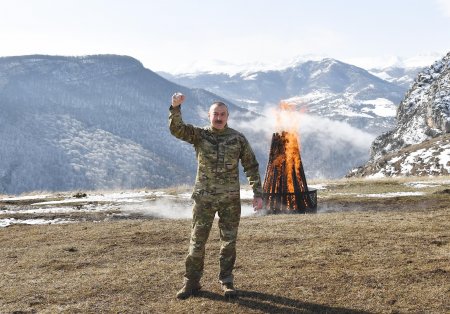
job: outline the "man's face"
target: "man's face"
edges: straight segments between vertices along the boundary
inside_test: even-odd
[[[225,106],[216,105],[212,105],[208,113],[209,121],[210,119],[211,126],[217,129],[223,129],[227,123],[228,115],[227,107]]]

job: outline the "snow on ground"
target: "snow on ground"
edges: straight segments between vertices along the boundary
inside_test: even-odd
[[[418,172],[421,175],[428,174],[430,175],[442,173],[450,173],[450,143],[439,141],[433,146],[429,148],[418,149],[418,150],[406,153],[400,156],[394,157],[392,159],[386,160],[386,164],[380,168],[378,172],[372,175],[368,176],[368,178],[380,178],[386,176],[402,176],[417,175]]]
[[[384,178],[385,176],[385,174],[384,173],[380,171],[380,172],[367,176],[367,179],[377,179]]]
[[[76,221],[60,219],[47,220],[45,219],[25,219],[23,220],[11,218],[6,218],[8,219],[0,219],[0,228],[7,227],[14,224],[26,224],[31,225],[52,224],[58,224],[75,223]]]
[[[419,196],[427,194],[423,192],[392,192],[392,193],[372,194],[359,194],[355,196],[358,197],[362,197],[381,198],[390,198],[394,197],[411,196]]]
[[[175,194],[162,191],[132,191],[128,192],[119,192],[97,193],[80,198],[72,197],[63,198],[59,195],[27,195],[16,197],[8,197],[0,198],[0,202],[12,202],[0,209],[0,214],[23,214],[35,215],[44,214],[91,213],[111,211],[115,217],[139,216],[172,219],[188,219],[192,217],[192,208],[194,203],[189,192],[182,192]],[[0,228],[16,224],[52,224],[73,223],[78,221],[67,219],[22,219],[6,218],[0,220]],[[249,187],[241,189],[242,211],[242,217],[264,215],[263,211],[255,212],[252,206],[253,192]],[[424,195],[426,192],[403,192],[376,194],[366,194],[346,193],[358,197],[377,197],[381,198]],[[405,183],[405,186],[419,189],[450,184],[450,180],[430,180],[428,181],[418,181]],[[327,184],[316,183],[318,184],[309,185],[309,189],[326,190]],[[23,200],[28,203],[36,201],[30,205],[21,205]],[[61,197],[60,200],[45,201]]]
[[[384,71],[377,72],[371,71],[369,71],[369,73],[382,79],[386,81],[391,82],[395,79],[394,78],[386,72]]]
[[[24,195],[26,196],[9,197],[1,198],[0,201],[4,202],[13,201],[26,201],[33,200],[46,199],[52,197],[52,195]]]
[[[250,189],[241,189],[240,194],[240,198],[243,200],[253,200],[253,191]]]
[[[314,184],[312,185],[308,184],[308,188],[311,189],[322,190],[326,190],[327,184]]]
[[[337,108],[335,111],[336,114],[339,114],[343,116],[350,117],[360,117],[372,119],[373,117],[370,115],[363,113],[358,112],[353,110],[353,108],[347,107],[340,107],[342,108]],[[361,111],[363,111],[362,109]]]
[[[374,109],[366,107],[361,110],[363,112],[373,112],[375,115],[383,117],[395,117],[396,115],[397,108],[395,104],[391,101],[387,99],[383,98],[376,98],[378,99],[371,100],[367,100],[362,102],[363,104],[367,104],[374,105]]]
[[[415,188],[419,189],[424,188],[436,187],[450,184],[450,180],[443,180],[441,181],[420,181],[410,182],[404,183],[404,185]]]
[[[15,207],[12,209],[2,209],[0,213],[12,215],[17,214],[58,214],[100,212],[112,211],[119,212],[115,216],[121,216],[125,217],[138,214],[144,216],[161,218],[176,219],[191,218],[192,214],[193,200],[191,200],[191,193],[187,192],[172,194],[162,191],[134,191],[130,192],[115,192],[91,194],[81,198],[69,197],[58,200],[44,201],[48,199],[56,198],[54,195],[28,195],[16,197],[10,197],[0,198],[0,202],[9,202],[32,201],[36,201],[23,209]],[[0,228],[16,224],[45,224],[68,223],[73,221],[68,220],[58,219],[49,220],[43,219],[31,219],[21,220],[8,218],[6,219],[0,219]],[[241,216],[249,216],[255,214],[250,201],[254,198],[252,189],[241,189],[242,209]]]

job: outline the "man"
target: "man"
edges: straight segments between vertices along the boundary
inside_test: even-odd
[[[200,280],[203,274],[205,247],[216,212],[218,213],[221,244],[220,255],[220,268],[219,281],[226,297],[232,297],[237,295],[233,285],[233,269],[236,257],[236,240],[241,211],[240,196],[239,173],[238,166],[240,160],[254,193],[253,208],[257,210],[262,208],[262,197],[261,181],[258,169],[258,163],[252,150],[244,135],[228,127],[227,122],[229,114],[227,106],[221,102],[213,103],[208,113],[210,126],[202,128],[183,123],[180,107],[185,99],[184,95],[177,93],[172,96],[172,104],[170,108],[169,127],[172,134],[176,137],[192,144],[195,148],[198,164],[195,186],[192,196],[195,202],[193,209],[193,218],[189,250],[185,265],[184,284],[182,288],[177,294],[177,298],[185,299],[201,290]]]

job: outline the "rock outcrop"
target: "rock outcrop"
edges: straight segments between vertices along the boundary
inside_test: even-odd
[[[367,164],[351,171],[347,176],[386,176],[409,175],[432,175],[449,174],[450,170],[450,147],[449,143],[450,123],[450,52],[444,58],[436,62],[431,66],[418,74],[413,85],[399,105],[397,113],[397,125],[393,130],[383,134],[375,139],[371,146],[371,158]]]

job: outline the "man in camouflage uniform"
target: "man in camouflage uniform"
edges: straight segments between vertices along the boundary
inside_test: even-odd
[[[260,176],[258,170],[258,163],[252,150],[244,135],[228,127],[228,108],[224,103],[220,102],[213,103],[208,113],[210,126],[202,128],[183,123],[180,107],[185,98],[183,94],[177,93],[172,98],[172,104],[170,108],[169,125],[171,133],[176,137],[193,145],[195,149],[198,162],[196,181],[192,197],[194,200],[192,228],[188,255],[186,259],[186,271],[184,275],[184,286],[177,294],[178,299],[184,299],[195,294],[201,289],[200,282],[203,272],[204,265],[205,247],[216,212],[218,213],[221,244],[220,255],[220,268],[219,281],[226,297],[231,297],[237,295],[233,285],[233,269],[236,257],[236,240],[241,211],[240,196],[239,173],[238,166],[240,160],[253,191],[254,195],[253,205],[256,210],[262,208],[262,193]]]

